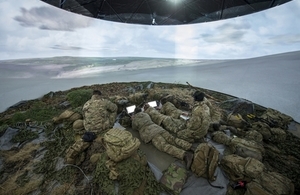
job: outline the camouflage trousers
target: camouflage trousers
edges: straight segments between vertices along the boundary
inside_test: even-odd
[[[152,144],[159,150],[179,159],[183,160],[185,152],[191,148],[192,144],[184,140],[177,138],[173,136],[168,132],[166,132],[168,131],[164,132],[155,136],[152,140]]]
[[[176,119],[172,117],[168,116],[162,121],[161,126],[168,131],[175,134],[181,130],[184,130],[182,129],[186,128],[186,124],[185,120],[181,119]]]
[[[76,164],[76,161],[81,160],[77,157],[84,152],[83,151],[89,147],[90,145],[90,143],[89,142],[85,142],[81,140],[78,140],[71,146],[66,150],[66,158],[65,156],[66,163],[71,164]]]
[[[208,132],[207,130],[205,131],[206,130],[200,131],[194,131],[189,129],[186,129],[182,130],[177,133],[177,137],[179,137],[179,138],[187,141],[191,143],[195,142],[197,139],[197,141],[202,139],[207,133]]]

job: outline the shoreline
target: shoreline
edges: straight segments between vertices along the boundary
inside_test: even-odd
[[[281,54],[250,59],[222,61],[209,65],[177,66],[173,66],[145,69],[140,69],[129,71],[121,71],[101,73],[94,77],[61,79],[38,78],[16,79],[9,79],[1,78],[0,93],[0,112],[1,112],[20,101],[25,100],[36,99],[47,93],[64,90],[85,85],[102,84],[117,82],[132,82],[136,81],[140,82],[147,81],[184,84],[188,82],[195,86],[223,93],[245,99],[257,104],[275,109],[294,118],[295,121],[300,122],[300,93],[297,89],[300,85],[300,52],[290,52],[292,53]],[[159,65],[159,59],[155,61]]]

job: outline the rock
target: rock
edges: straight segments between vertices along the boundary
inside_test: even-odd
[[[150,82],[147,86],[147,89],[149,89],[153,88],[154,84],[152,81],[151,84]]]
[[[17,108],[26,104],[27,103],[29,102],[24,100],[23,100],[21,101],[20,101],[17,103],[9,107],[8,109],[12,109]]]
[[[59,106],[63,108],[66,108],[72,105],[70,103],[69,101],[65,101],[59,104]]]
[[[13,148],[14,147],[16,147],[20,144],[16,143],[12,143],[11,140],[19,131],[19,129],[15,129],[8,127],[8,128],[5,132],[0,138],[0,151],[3,150],[9,150]]]

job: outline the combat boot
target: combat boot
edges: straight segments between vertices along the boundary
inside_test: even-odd
[[[186,164],[186,168],[187,170],[190,169],[193,159],[193,155],[194,156],[192,153],[186,152],[185,153],[183,160],[184,160]]]

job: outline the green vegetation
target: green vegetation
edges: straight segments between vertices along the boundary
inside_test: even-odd
[[[40,174],[44,174],[44,183],[48,183],[45,181],[49,181],[54,179],[60,181],[68,181],[72,179],[69,174],[74,172],[74,168],[69,167],[63,168],[63,169],[59,171],[55,171],[55,167],[57,162],[57,158],[60,157],[64,158],[66,149],[70,147],[74,142],[74,132],[72,128],[72,124],[70,122],[69,124],[65,124],[61,129],[57,129],[53,134],[55,139],[51,141],[47,141],[42,143],[42,147],[43,145],[47,151],[44,156],[42,160],[38,163],[35,166],[34,172]]]
[[[45,103],[41,101],[36,101],[27,111],[23,112],[18,112],[14,114],[11,120],[11,123],[14,124],[18,122],[25,122],[26,119],[30,119],[33,121],[40,121],[38,122],[48,121],[50,120],[60,112],[60,111],[51,106],[50,106]]]
[[[68,93],[67,96],[68,101],[70,102],[73,108],[79,107],[84,105],[83,104],[91,98],[92,94],[92,90],[90,89],[79,89]]]
[[[12,142],[17,143],[21,143],[25,141],[28,141],[38,138],[38,133],[36,132],[34,132],[30,130],[20,130],[19,133],[14,136],[11,140]]]
[[[16,179],[16,183],[20,186],[22,187],[27,183],[30,181],[30,177],[28,177],[28,170],[24,170],[26,171]]]
[[[14,123],[21,122],[25,122],[25,121],[28,117],[26,113],[27,112],[18,112],[14,114],[11,120],[13,124]]]
[[[70,183],[73,179],[74,181],[74,175],[75,175],[77,170],[76,169],[76,168],[68,166],[69,167],[65,167],[60,170],[56,173],[56,178],[59,182],[64,183]]]
[[[142,191],[144,195],[158,194],[163,191],[164,191],[162,185],[158,182],[157,182],[153,173],[149,167],[145,166],[138,160],[132,157],[125,159],[120,162],[116,164],[116,171],[119,175],[117,180],[119,185],[118,194],[135,194],[134,192],[138,191],[141,185],[145,184],[144,189],[136,194],[140,194]],[[95,170],[93,182],[97,185],[99,185],[101,189],[105,194],[112,195],[116,194],[115,188],[115,184],[114,180],[109,179],[109,174],[110,170],[105,166],[105,164],[108,158],[106,153],[102,153]],[[139,156],[145,155],[140,151],[138,150]]]

